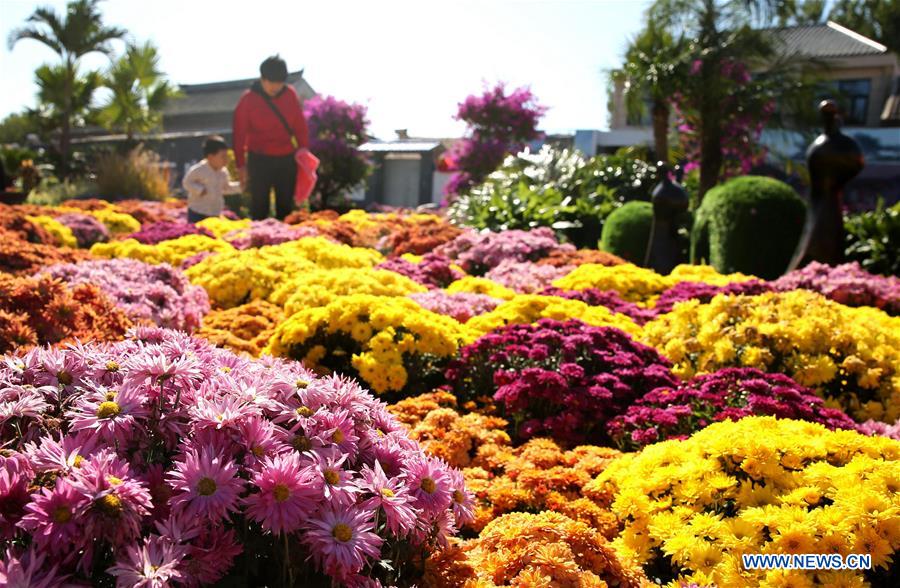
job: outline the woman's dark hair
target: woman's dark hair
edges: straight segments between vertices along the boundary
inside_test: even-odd
[[[278,54],[267,58],[260,64],[260,73],[262,78],[272,82],[285,82],[288,76],[288,72],[286,63]]]
[[[215,136],[210,136],[206,138],[203,144],[203,154],[206,156],[217,153],[228,148],[226,143],[223,137],[217,135]]]

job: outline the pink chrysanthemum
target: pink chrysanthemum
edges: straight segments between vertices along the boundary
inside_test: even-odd
[[[309,437],[317,439],[323,447],[336,447],[342,453],[347,455],[351,461],[355,459],[358,447],[359,439],[354,430],[353,421],[346,410],[337,410],[335,411],[321,411],[310,418],[305,428]]]
[[[40,492],[32,495],[32,501],[25,507],[28,512],[18,524],[28,532],[40,548],[59,554],[70,552],[81,543],[84,537],[82,519],[82,510],[88,506],[87,498],[70,485],[65,479],[60,479],[54,489],[42,488]]]
[[[438,459],[433,457],[420,456],[411,460],[408,464],[405,476],[409,490],[414,499],[414,505],[432,515],[436,515],[449,507],[452,499],[448,469],[445,463]]]
[[[107,443],[113,444],[118,442],[124,446],[135,432],[139,420],[145,418],[150,412],[142,405],[145,398],[133,389],[124,388],[118,391],[106,389],[93,391],[84,395],[77,401],[73,410],[67,413],[73,431],[85,430],[98,433]]]
[[[270,459],[265,459],[259,472],[254,475],[252,482],[260,491],[244,499],[248,507],[247,514],[254,520],[260,522],[263,528],[275,534],[288,533],[297,529],[302,525],[306,514],[315,509],[317,498],[322,495],[316,491],[313,481],[313,468],[303,465],[299,454],[293,452]]]
[[[352,473],[342,468],[342,464],[347,460],[347,455],[341,455],[335,452],[324,451],[312,453],[314,460],[312,467],[313,472],[312,483],[321,498],[334,504],[350,505],[355,501],[355,495],[359,492],[359,488],[352,480]]]
[[[48,564],[45,564],[45,554],[39,552],[33,547],[19,557],[11,549],[6,551],[0,559],[0,586],[11,588],[55,588],[64,585],[67,576],[60,576],[57,572],[57,565],[48,568]]]
[[[0,455],[0,539],[11,537],[16,533],[16,524],[24,514],[24,507],[29,501],[28,486],[33,476],[33,472],[24,456],[16,453],[9,457]]]
[[[35,386],[52,386],[69,395],[80,384],[81,380],[87,369],[80,355],[75,353],[68,353],[60,349],[41,349],[39,355],[40,368],[35,372],[34,381]]]
[[[364,467],[361,472],[362,480],[359,484],[362,491],[373,494],[362,504],[363,508],[375,511],[382,508],[385,514],[387,527],[395,536],[402,537],[409,533],[415,526],[417,514],[415,509],[412,505],[412,499],[403,480],[396,478],[389,480],[376,460],[374,468]]]
[[[240,443],[246,451],[243,463],[250,466],[258,464],[266,457],[271,458],[291,450],[284,439],[285,435],[283,430],[277,428],[269,421],[259,417],[251,417],[240,422]]]
[[[375,559],[379,557],[382,540],[373,530],[373,512],[365,510],[349,509],[340,508],[326,508],[310,521],[308,531],[304,539],[309,546],[312,557],[324,572],[340,579],[358,573],[366,564],[368,559]]]
[[[223,458],[220,453],[204,445],[200,450],[192,449],[185,453],[183,461],[175,461],[174,471],[170,472],[169,481],[174,491],[171,503],[174,510],[187,516],[200,516],[216,522],[226,517],[229,513],[237,510],[239,496],[243,490],[243,481],[236,476],[238,469],[234,462]]]
[[[109,450],[103,450],[83,462],[82,466],[74,470],[70,479],[72,486],[87,498],[90,504],[86,512],[85,521],[85,537],[104,537],[116,546],[134,539],[139,535],[142,517],[148,515],[151,507],[150,495],[144,484],[130,475],[128,464]]]
[[[141,544],[128,547],[124,558],[120,558],[107,572],[117,578],[116,583],[117,588],[167,588],[171,586],[170,581],[182,579],[182,575],[179,566],[186,554],[186,549],[156,535],[151,535]]]
[[[20,386],[7,386],[0,389],[0,426],[8,420],[13,419],[36,419],[51,406],[45,401],[44,394],[40,388]]]
[[[182,582],[191,587],[215,584],[225,575],[232,566],[234,558],[244,551],[233,530],[226,530],[220,526],[212,529],[203,529],[197,539],[191,541],[188,547],[188,559],[183,566],[185,575]]]
[[[88,432],[83,431],[76,434],[66,435],[57,440],[47,436],[40,438],[37,442],[25,444],[24,451],[36,472],[40,473],[53,471],[62,476],[68,476],[74,468],[78,467],[96,451],[98,439]]]
[[[462,526],[474,520],[474,499],[472,494],[466,489],[463,473],[457,469],[451,468],[448,471],[452,501],[451,503],[457,526]]]
[[[241,421],[257,413],[256,409],[242,401],[230,396],[218,397],[204,396],[197,398],[195,405],[190,408],[190,414],[195,430],[211,429],[215,430],[228,429],[238,429]]]

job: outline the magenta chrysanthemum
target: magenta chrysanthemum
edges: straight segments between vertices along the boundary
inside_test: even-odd
[[[243,483],[237,476],[238,466],[232,461],[225,458],[218,452],[208,447],[192,448],[185,453],[183,460],[175,462],[174,469],[168,478],[174,492],[171,502],[176,512],[181,512],[187,516],[198,516],[216,522],[226,517],[228,513],[236,511],[240,495],[243,490]]]
[[[43,488],[36,494],[26,508],[28,514],[18,523],[30,533],[37,545],[44,549],[59,553],[69,549],[72,544],[80,544],[83,539],[82,511],[88,506],[88,499],[64,479],[60,479],[54,489]]]
[[[373,512],[366,510],[342,509],[326,508],[309,522],[309,528],[305,538],[313,558],[326,573],[342,578],[360,571],[364,566],[367,558],[378,558],[383,540],[373,530]]]
[[[275,534],[288,533],[300,528],[307,513],[315,508],[317,499],[321,494],[314,489],[312,469],[302,462],[299,454],[293,453],[266,460],[261,464],[260,471],[254,475],[251,484],[259,490],[245,499],[248,516],[261,524],[263,528]]]
[[[152,534],[142,544],[131,546],[126,550],[125,557],[118,560],[114,566],[108,569],[108,573],[116,577],[117,588],[165,588],[171,585],[169,581],[180,580],[183,576],[178,567],[187,552],[184,548],[173,544],[168,540]]]
[[[428,512],[435,513],[445,510],[451,506],[452,494],[451,481],[447,473],[447,466],[439,459],[432,457],[421,457],[408,464],[405,476],[408,488],[414,499],[414,505]]]

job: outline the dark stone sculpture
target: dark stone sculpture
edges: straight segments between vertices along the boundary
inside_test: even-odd
[[[660,161],[659,166],[662,180],[652,191],[653,218],[645,261],[644,265],[661,274],[668,274],[675,266],[686,261],[682,245],[678,236],[678,218],[689,209],[689,196],[682,186],[672,181],[669,175],[667,166]]]
[[[820,102],[825,132],[815,139],[807,151],[807,162],[810,179],[810,189],[806,224],[793,259],[789,267],[789,271],[815,261],[835,265],[843,263],[844,233],[841,206],[844,186],[863,169],[865,164],[861,149],[855,140],[841,132],[837,103],[830,100]]]

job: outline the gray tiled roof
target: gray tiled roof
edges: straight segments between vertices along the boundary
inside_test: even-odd
[[[168,118],[211,113],[232,112],[244,91],[248,89],[257,78],[244,79],[204,84],[179,85],[184,97],[169,101],[164,109],[164,116]],[[302,76],[302,71],[289,73],[287,82],[294,86],[301,98],[309,98],[314,94],[311,88]]]
[[[886,50],[879,44],[832,22],[825,24],[771,29],[784,45],[783,49],[785,53],[793,55],[801,55],[814,58],[843,57],[855,56],[878,55],[884,54]]]

